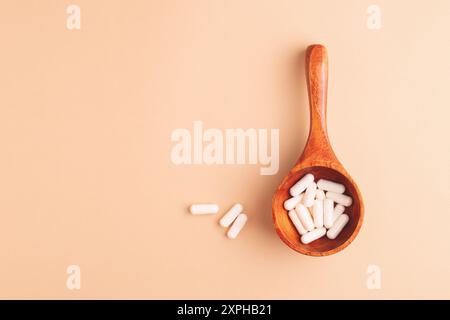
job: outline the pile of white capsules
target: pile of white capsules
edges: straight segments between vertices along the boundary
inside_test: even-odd
[[[344,214],[345,208],[351,205],[353,201],[351,197],[344,194],[346,186],[329,180],[321,179],[316,183],[312,174],[306,174],[290,188],[290,195],[293,196],[284,202],[284,207],[288,212],[290,218],[296,229],[301,236],[301,243],[308,244],[322,237],[326,234],[329,239],[336,239],[349,220],[349,216]]]
[[[243,206],[239,203],[235,203],[224,215],[219,222],[222,227],[227,228],[231,225],[227,233],[227,237],[231,239],[235,239],[240,232],[242,230],[248,219],[247,215],[243,211]],[[218,213],[219,209],[219,205],[210,203],[210,204],[204,203],[206,204],[194,204],[190,206],[190,210],[191,214],[196,215],[214,214]]]

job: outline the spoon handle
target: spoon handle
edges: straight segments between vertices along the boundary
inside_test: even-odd
[[[313,160],[318,159],[326,161],[334,161],[336,158],[332,149],[328,138],[326,120],[328,76],[328,62],[327,51],[325,47],[321,45],[311,45],[306,52],[306,74],[310,107],[310,128],[308,140],[302,156],[302,160],[308,159]]]

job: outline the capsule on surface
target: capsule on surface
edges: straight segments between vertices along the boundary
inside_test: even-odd
[[[235,239],[242,229],[246,223],[248,219],[247,215],[244,213],[240,213],[233,223],[227,233],[228,238],[233,239]]]
[[[212,214],[216,214],[219,210],[219,206],[216,204],[194,204],[190,206],[190,210],[191,214],[196,215]]]
[[[233,206],[221,219],[220,222],[219,222],[222,227],[229,227],[232,223],[243,210],[243,206],[239,203],[238,203],[234,205]]]

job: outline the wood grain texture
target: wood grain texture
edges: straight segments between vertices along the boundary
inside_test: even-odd
[[[296,251],[309,256],[326,256],[339,252],[349,245],[356,237],[363,223],[364,209],[363,200],[359,188],[337,158],[331,146],[327,132],[326,120],[328,69],[327,49],[321,45],[313,45],[308,48],[306,55],[306,73],[310,106],[310,129],[308,139],[303,152],[295,165],[281,183],[273,197],[272,206],[272,214],[276,231],[285,244]],[[345,193],[353,197],[353,204],[345,209],[345,213],[349,215],[350,221],[335,240],[324,237],[306,245],[300,242],[300,237],[283,206],[285,200],[289,198],[289,189],[303,176],[308,173],[314,174],[315,182],[323,178],[343,184],[346,189]]]

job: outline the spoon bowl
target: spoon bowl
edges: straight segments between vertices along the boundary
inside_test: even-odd
[[[306,73],[310,106],[310,129],[308,139],[304,151],[295,165],[281,183],[273,197],[272,204],[272,212],[275,229],[284,243],[297,252],[311,256],[326,256],[339,252],[349,245],[356,237],[362,225],[364,213],[363,200],[359,188],[344,168],[335,155],[328,138],[326,124],[327,83],[328,75],[328,63],[326,47],[320,45],[311,45],[306,52]],[[330,240],[326,236],[304,245],[300,240],[300,236],[290,219],[287,212],[284,208],[284,201],[290,198],[289,190],[300,178],[309,173],[313,174],[316,182],[320,179],[326,179],[345,185],[345,193],[354,199],[351,206],[345,208],[345,212],[351,219],[336,239]]]

